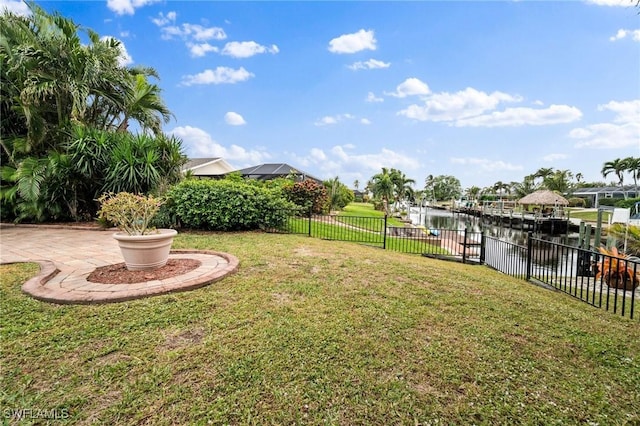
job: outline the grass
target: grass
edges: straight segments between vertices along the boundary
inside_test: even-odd
[[[59,306],[35,301],[20,292],[20,284],[36,272],[33,265],[0,266],[2,409],[68,409],[67,424],[326,424],[356,425],[361,424],[634,424],[640,422],[640,332],[639,322],[596,309],[560,293],[551,292],[482,267],[440,261],[348,243],[323,241],[302,236],[253,233],[181,234],[174,243],[177,248],[211,249],[232,253],[242,260],[238,273],[199,290],[109,305],[89,306]]]
[[[348,205],[339,213],[338,217],[342,216],[345,217],[365,217],[384,218],[384,212],[375,210],[373,204],[369,203],[361,203],[353,202]],[[402,222],[396,218],[391,216],[387,218],[388,226],[405,226]]]
[[[331,218],[327,216],[325,220],[334,220],[334,223],[328,223],[315,220],[311,222],[311,236],[323,239],[356,242],[362,243],[382,248],[385,244],[382,229],[383,223],[375,220],[369,221],[359,216],[347,216],[341,220],[337,218]],[[415,254],[425,253],[447,255],[449,251],[419,238],[399,237],[392,237],[388,236],[386,240],[386,248],[389,250]],[[288,232],[309,235],[309,224],[308,219],[294,218],[288,222]]]
[[[598,212],[596,211],[578,211],[570,210],[570,217],[572,218],[579,219],[583,220],[587,222],[597,222],[597,218]],[[603,212],[602,219],[602,223],[604,224],[608,223],[608,219],[610,214],[607,212]]]

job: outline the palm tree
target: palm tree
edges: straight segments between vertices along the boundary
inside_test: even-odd
[[[414,195],[414,191],[411,185],[415,184],[415,180],[406,177],[404,173],[399,170],[392,168],[390,173],[394,186],[394,198],[396,203],[402,202],[408,199],[413,199]]]
[[[540,183],[543,183],[545,179],[549,176],[554,173],[554,168],[540,168],[532,175],[534,179],[539,178],[541,179]]]
[[[627,169],[627,165],[625,160],[620,159],[616,159],[604,163],[601,172],[604,178],[605,178],[612,172],[617,176],[619,183],[625,199],[626,199],[626,192],[624,192],[624,173]]]
[[[573,174],[570,170],[556,170],[551,174],[546,177],[543,182],[544,185],[547,189],[561,193],[565,193],[568,191]]]
[[[623,160],[626,166],[626,171],[630,173],[634,182],[635,197],[639,197],[638,190],[638,179],[640,179],[640,158],[632,157],[628,157]]]
[[[508,194],[510,190],[510,185],[501,181],[498,181],[493,185],[493,189],[497,195],[498,194],[502,199],[502,196],[506,193]]]
[[[386,168],[382,168],[382,172],[373,176],[371,180],[371,190],[374,196],[382,201],[385,214],[390,215],[389,202],[394,196],[394,191],[395,187],[390,170]]]
[[[433,201],[435,201],[434,182],[434,176],[430,173],[425,179],[425,194],[428,194],[429,198],[430,196]]]
[[[358,179],[356,179],[353,184],[355,190],[357,191],[359,188],[359,184],[360,184]]]

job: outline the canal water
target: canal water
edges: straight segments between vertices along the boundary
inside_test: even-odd
[[[409,217],[414,225],[422,225],[431,230],[458,230],[462,234],[466,228],[471,232],[483,232],[488,236],[526,248],[528,231],[510,227],[497,225],[488,220],[473,216],[438,209],[413,207],[409,211]],[[575,276],[583,267],[578,264],[578,260],[570,256],[569,251],[556,249],[551,246],[543,254],[540,248],[536,249],[536,259],[533,263],[533,273],[552,273],[561,270],[569,276]],[[506,273],[526,270],[526,249],[517,249],[513,247],[504,252],[505,248],[489,238],[485,253],[485,261],[495,267]],[[536,238],[573,247],[578,247],[579,234],[574,233],[555,235],[540,233],[533,233]]]
[[[409,210],[409,217],[414,225],[421,225],[428,229],[453,229],[462,231],[466,228],[472,232],[480,232],[484,231],[486,235],[505,241],[522,246],[526,246],[526,238],[529,231],[497,225],[488,220],[478,217],[457,213],[453,213],[447,210],[443,210],[424,207],[411,207]],[[537,232],[533,234],[538,238],[557,243],[572,246],[577,246],[579,237],[577,233],[559,234],[554,235]]]

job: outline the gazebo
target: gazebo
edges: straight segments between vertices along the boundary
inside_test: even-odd
[[[566,198],[559,194],[549,190],[538,190],[518,200],[518,203],[525,208],[532,205],[540,206],[540,207],[544,213],[549,213],[551,208],[555,209],[570,205]]]

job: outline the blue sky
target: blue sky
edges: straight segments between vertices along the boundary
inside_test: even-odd
[[[47,11],[57,11],[104,36],[113,36],[124,43],[123,63],[150,66],[158,70],[164,99],[176,117],[164,129],[182,138],[189,157],[222,157],[237,168],[268,162],[286,162],[320,178],[338,177],[350,187],[356,179],[362,185],[383,166],[399,168],[422,188],[426,175],[456,175],[464,188],[520,180],[544,166],[581,173],[587,181],[604,180],[600,174],[603,162],[640,154],[640,15],[632,0],[447,2],[247,2],[112,0],[104,1],[37,1]],[[0,4],[16,10],[21,6],[10,0],[0,0]]]

